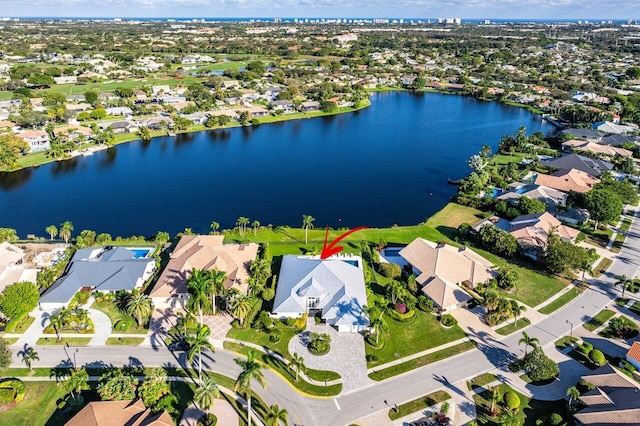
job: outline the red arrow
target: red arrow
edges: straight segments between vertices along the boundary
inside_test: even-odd
[[[365,226],[361,226],[348,231],[335,239],[327,246],[327,242],[329,230],[327,226],[324,243],[321,255],[321,260],[327,259],[329,257],[342,251],[345,247],[335,245],[348,236],[353,233],[362,230],[369,228]]]

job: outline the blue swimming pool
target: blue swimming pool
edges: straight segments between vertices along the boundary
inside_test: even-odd
[[[395,256],[399,256],[399,252],[403,249],[401,248],[388,248],[384,249],[384,256],[388,256],[391,257]]]
[[[151,253],[152,249],[148,248],[139,248],[141,249],[135,248],[137,249],[127,249],[129,250],[133,252],[134,252],[134,257],[135,259],[149,257],[150,253]]]
[[[359,267],[359,263],[358,260],[352,259],[354,260],[344,260],[342,261],[352,265],[356,267]]]

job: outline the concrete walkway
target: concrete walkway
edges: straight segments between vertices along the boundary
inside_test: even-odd
[[[239,426],[239,416],[232,405],[223,399],[216,399],[212,408],[206,411],[213,414],[217,417],[217,424],[225,426]],[[179,423],[180,426],[197,426],[199,420],[205,412],[193,404],[186,408]]]
[[[37,308],[29,314],[35,318],[34,321],[22,335],[15,335],[19,337],[18,341],[11,346],[19,347],[23,347],[26,345],[30,347],[35,346],[38,339],[43,336],[43,331],[48,323],[48,319],[51,313]],[[11,335],[5,335],[5,337],[9,337]]]
[[[112,329],[111,319],[104,313],[98,310],[92,309],[88,309],[88,314],[89,318],[93,321],[94,325],[94,333],[92,339],[88,345],[91,346],[102,346],[106,345],[106,340],[110,337]]]

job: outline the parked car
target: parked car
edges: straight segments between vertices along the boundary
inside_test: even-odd
[[[190,344],[184,340],[180,340],[172,343],[168,345],[168,349],[172,351],[188,351],[190,348]]]

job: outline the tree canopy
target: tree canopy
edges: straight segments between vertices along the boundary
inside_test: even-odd
[[[0,310],[10,319],[14,319],[27,314],[33,310],[38,305],[39,295],[38,289],[34,283],[28,282],[24,282],[20,282],[7,286],[0,296]]]

